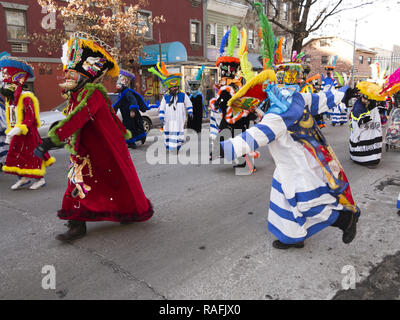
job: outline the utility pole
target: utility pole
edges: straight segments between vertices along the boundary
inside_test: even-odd
[[[356,51],[356,40],[357,24],[358,20],[356,18],[355,23],[354,39],[353,46],[353,63],[352,67],[351,84],[354,89],[355,83],[355,79],[354,75],[355,71]]]

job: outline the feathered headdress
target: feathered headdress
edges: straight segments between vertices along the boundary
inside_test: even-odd
[[[119,73],[119,68],[116,57],[116,54],[113,49],[99,38],[83,32],[76,32],[67,43],[64,43],[62,61],[64,70],[69,69],[75,70],[85,75],[93,80],[101,76],[104,72],[111,77],[118,77]]]
[[[264,9],[263,4],[259,2],[254,2],[253,6],[258,15],[260,24],[260,30],[259,35],[261,39],[261,54],[263,58],[264,64],[264,69],[272,69],[274,61],[275,37],[271,26],[267,18],[264,13]]]
[[[221,42],[220,51],[220,57],[216,60],[216,65],[221,71],[221,77],[233,78],[232,79],[236,77],[240,64],[240,59],[234,56],[234,50],[237,44],[239,31],[237,27],[233,26],[230,30],[226,32]],[[225,54],[225,47],[227,48]]]
[[[326,66],[325,67],[326,70],[334,70],[336,67],[337,60],[338,56],[331,56],[328,58],[328,62]]]
[[[174,87],[179,87],[182,79],[182,74],[178,73],[172,74],[169,73],[164,63],[164,62],[161,61],[161,66],[158,62],[156,66],[158,70],[157,70],[153,67],[147,70],[151,73],[155,75],[161,79],[162,80],[162,84],[169,89],[169,88]]]
[[[385,78],[386,70],[382,70],[380,64],[378,63],[374,63],[370,65],[371,69],[371,79],[368,80],[368,81],[376,83],[381,86],[385,83]]]
[[[241,45],[239,51],[240,64],[244,77],[248,83],[256,74],[253,70],[253,69],[252,65],[248,59],[247,44],[247,32],[245,28],[243,28],[241,32]]]
[[[383,86],[383,90],[380,93],[386,96],[391,96],[395,94],[400,91],[400,68],[398,68],[394,73],[387,78]]]

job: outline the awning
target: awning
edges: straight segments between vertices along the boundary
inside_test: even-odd
[[[254,70],[263,70],[263,64],[259,61],[260,56],[259,54],[249,53],[248,54],[248,59],[251,64],[252,64]]]
[[[180,42],[172,42],[161,44],[162,57],[162,61],[167,64],[182,62],[187,61],[187,52],[185,46]],[[153,65],[157,64],[160,60],[160,48],[158,44],[155,45],[143,46],[143,54],[139,57],[139,61],[141,65]]]

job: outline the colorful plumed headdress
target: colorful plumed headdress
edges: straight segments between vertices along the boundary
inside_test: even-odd
[[[399,67],[396,71],[387,78],[383,86],[383,90],[380,93],[386,96],[391,96],[395,94],[400,91],[400,69]]]
[[[104,74],[114,77],[118,77],[119,73],[119,69],[117,61],[113,56],[113,49],[108,45],[98,38],[82,32],[77,32],[72,37],[63,47],[63,54],[62,61],[64,66],[64,70],[72,69],[87,77],[92,81],[98,78]]]
[[[268,19],[264,13],[264,8],[263,4],[259,2],[254,2],[253,6],[258,15],[260,25],[259,36],[261,40],[261,54],[263,61],[264,69],[271,69],[273,68],[276,39],[274,35],[273,31]]]
[[[181,83],[182,78],[182,74],[178,73],[170,74],[167,69],[164,63],[162,62],[161,61],[161,66],[158,62],[156,66],[158,70],[157,70],[153,67],[147,70],[152,73],[161,79],[164,86],[169,89],[175,87],[179,87]]]
[[[21,86],[30,78],[34,77],[33,67],[26,62],[18,58],[12,57],[7,53],[3,51],[0,55],[1,82],[8,83],[17,84],[15,85]]]
[[[220,68],[221,73],[221,77],[225,78],[223,77],[234,79],[238,73],[240,64],[240,59],[234,56],[234,52],[236,45],[238,41],[238,36],[239,32],[237,27],[233,26],[231,29],[226,32],[221,42],[220,51],[220,56],[216,62],[216,66]],[[225,47],[227,48],[225,53]]]
[[[338,56],[330,56],[328,60],[327,64],[324,68],[328,71],[333,71],[336,67],[337,60]]]
[[[205,67],[206,66],[202,66],[198,71],[198,72],[194,80],[188,80],[188,82],[187,82],[190,88],[193,90],[197,88],[198,89],[201,85],[202,77]]]
[[[384,83],[385,71],[382,72],[379,63],[375,63],[371,65],[371,78],[366,81],[363,81],[357,84],[357,88],[359,89],[360,93],[367,97],[367,98],[371,100],[382,101],[386,101],[386,96],[382,93],[382,86]]]
[[[295,84],[299,82],[301,78],[302,74],[304,70],[304,63],[305,53],[303,52],[297,55],[297,51],[294,51],[291,60],[286,62],[282,62],[274,66],[277,72],[282,74],[281,82],[285,84]]]

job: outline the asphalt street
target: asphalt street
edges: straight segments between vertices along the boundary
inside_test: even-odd
[[[356,239],[348,246],[341,241],[342,232],[334,227],[326,229],[307,240],[304,249],[276,250],[271,245],[274,238],[267,228],[267,212],[274,165],[267,147],[260,148],[261,156],[256,162],[257,172],[252,175],[238,176],[230,164],[218,165],[184,165],[180,164],[152,165],[146,161],[146,152],[151,145],[150,141],[130,152],[146,195],[153,203],[155,211],[153,218],[146,222],[123,226],[109,222],[88,223],[88,236],[71,243],[61,243],[55,239],[56,234],[65,231],[64,222],[57,218],[56,213],[60,206],[67,182],[66,173],[68,154],[64,149],[50,151],[57,159],[56,165],[48,169],[46,188],[35,191],[28,190],[10,191],[10,186],[16,181],[14,176],[0,174],[0,299],[263,299],[330,299],[375,298],[400,299],[400,285],[385,285],[385,281],[399,284],[400,218],[396,213],[395,205],[400,189],[400,151],[384,152],[381,164],[375,169],[364,168],[351,162],[348,151],[349,126],[329,127],[322,129],[341,162],[350,181],[353,195],[362,212]],[[54,266],[56,273],[56,289],[42,289],[43,266]],[[345,285],[353,275],[356,289],[345,290]]]

